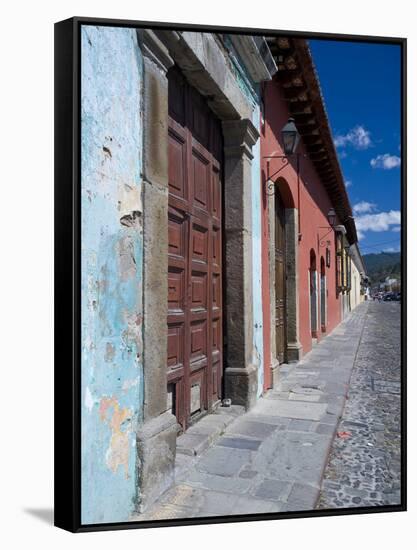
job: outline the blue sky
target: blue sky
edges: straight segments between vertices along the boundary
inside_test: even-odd
[[[400,246],[400,193],[401,101],[401,55],[400,46],[392,45],[320,40],[310,40],[309,43],[317,70],[335,143],[354,214],[359,237],[359,243],[362,254],[383,251],[398,251]]]

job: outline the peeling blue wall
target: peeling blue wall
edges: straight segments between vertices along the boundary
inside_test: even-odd
[[[142,60],[134,29],[82,26],[82,35],[82,268],[82,524],[127,521],[134,508],[136,493],[136,430],[142,416],[143,400],[142,335],[142,223],[141,182],[142,129],[141,114]]]
[[[260,137],[253,147],[252,151],[253,155],[252,166],[252,240],[253,262],[253,314],[254,320],[253,343],[253,364],[258,367],[258,383],[257,394],[259,398],[263,392],[264,374],[263,329],[262,296],[262,233],[261,218],[262,214],[261,201],[261,183],[260,160]],[[257,104],[253,112],[252,122],[260,133],[260,108]]]

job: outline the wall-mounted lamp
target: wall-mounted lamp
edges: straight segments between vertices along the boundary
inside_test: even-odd
[[[326,244],[324,240],[326,236],[334,230],[334,228],[336,220],[336,213],[333,207],[328,211],[327,215],[327,219],[329,224],[329,226],[320,226],[319,229],[327,229],[327,231],[322,237],[318,237],[319,242],[319,246],[324,247]],[[329,258],[329,262],[326,261],[326,263],[331,263]],[[328,244],[330,243],[327,240],[327,244]]]
[[[275,176],[286,166],[287,166],[291,157],[296,157],[296,165],[297,179],[299,183],[299,153],[295,153],[300,139],[300,135],[298,131],[293,118],[289,118],[287,122],[281,130],[281,140],[284,153],[283,155],[272,155],[262,157],[267,160],[266,195],[275,195],[275,182],[270,179]],[[270,163],[272,159],[281,159],[283,165],[272,175],[270,173]]]
[[[294,155],[296,149],[300,139],[299,133],[295,125],[295,122],[293,118],[289,118],[288,122],[284,126],[281,131],[281,136],[285,155],[288,156]]]
[[[330,227],[333,228],[335,224],[336,218],[336,213],[334,209],[335,208],[331,208],[328,213],[327,216],[327,217],[329,224]]]
[[[297,187],[298,201],[298,240],[301,240],[301,214],[300,191],[300,179],[299,175],[300,171],[300,162],[299,160],[300,154],[296,152],[297,147],[300,140],[300,135],[298,131],[293,118],[289,118],[287,122],[281,130],[281,138],[284,155],[277,155],[265,156],[262,158],[266,159],[267,166],[266,175],[266,187],[265,191],[267,195],[271,196],[275,194],[275,189],[276,185],[274,181],[271,181],[272,177],[276,176],[284,167],[288,165],[290,158],[295,156],[296,160]],[[270,171],[270,165],[271,159],[281,159],[283,165],[271,176]]]

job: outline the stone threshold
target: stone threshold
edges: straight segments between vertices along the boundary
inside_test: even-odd
[[[177,454],[181,454],[191,456],[199,456],[219,439],[229,425],[239,416],[245,413],[244,406],[232,405],[227,407],[223,406],[218,407],[213,413],[208,414],[199,420],[193,425],[183,434],[178,437],[176,450]]]

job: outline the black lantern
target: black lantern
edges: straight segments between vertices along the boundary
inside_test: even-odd
[[[281,133],[284,151],[285,155],[293,155],[297,147],[300,137],[300,136],[294,122],[294,118],[290,118],[282,129]]]
[[[332,208],[331,208],[328,213],[327,216],[328,221],[330,226],[333,228],[336,220],[336,213],[334,209]]]

